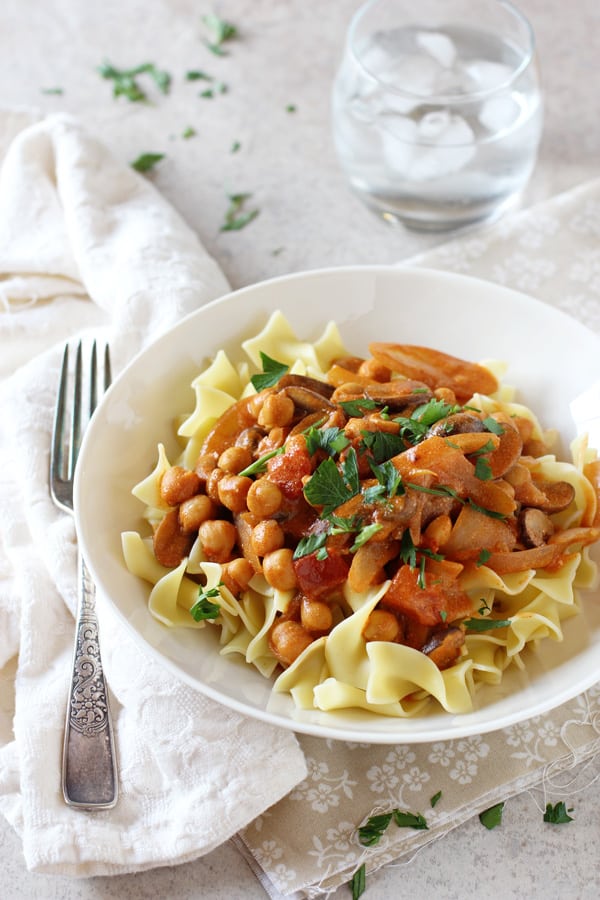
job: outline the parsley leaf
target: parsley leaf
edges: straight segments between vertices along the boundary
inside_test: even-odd
[[[505,429],[502,425],[490,416],[488,416],[482,420],[484,425],[488,431],[498,436],[503,434]]]
[[[230,203],[228,210],[226,211],[224,224],[220,228],[220,232],[236,231],[241,230],[259,215],[259,210],[255,209],[247,211],[244,210],[245,203],[253,195],[249,193],[240,193],[228,195]]]
[[[312,425],[305,433],[307,450],[310,455],[314,454],[318,449],[324,450],[328,455],[333,456],[339,453],[349,445],[349,441],[342,429],[335,427],[320,429]]]
[[[501,824],[504,805],[504,802],[500,802],[479,814],[480,821],[489,831]]]
[[[131,167],[136,171],[140,173],[144,173],[149,171],[166,156],[162,153],[143,153],[130,163]]]
[[[201,70],[188,70],[185,76],[187,81],[195,81],[200,80],[213,81],[213,77]]]
[[[349,884],[352,894],[352,900],[359,900],[366,889],[366,867],[364,862],[355,872]]]
[[[333,459],[328,456],[317,468],[304,487],[304,496],[311,505],[323,507],[323,516],[327,516],[357,493],[358,491],[353,492],[348,486]]]
[[[388,498],[392,498],[403,491],[400,491],[402,484],[401,474],[389,459],[378,465],[371,464],[371,468],[380,485],[384,488]]]
[[[480,633],[481,632],[508,627],[511,623],[511,619],[504,620],[492,619],[488,617],[484,618],[471,618],[464,620],[464,625],[468,631]]]
[[[546,804],[546,809],[543,818],[544,821],[552,824],[565,824],[574,820],[568,813],[574,810],[571,809],[567,810],[564,801],[559,801],[554,806],[550,803]]]
[[[329,533],[325,531],[320,533],[306,536],[300,539],[293,553],[293,559],[298,559],[325,548],[326,541]],[[328,555],[325,549],[325,554],[317,557],[320,559],[324,558]]]
[[[358,461],[356,451],[351,446],[346,456],[342,463],[342,474],[350,492],[352,497],[360,492],[360,478],[358,468]]]
[[[433,399],[413,410],[410,417],[394,417],[394,421],[401,425],[400,435],[413,444],[421,442],[426,436],[432,425],[451,414],[460,411],[461,407],[456,405],[450,405],[439,399]]]
[[[363,417],[366,411],[371,411],[378,408],[381,404],[369,398],[364,397],[353,400],[341,401],[337,404],[341,406],[345,413],[352,417]]]
[[[197,600],[190,609],[190,613],[196,622],[208,619],[212,620],[216,618],[220,611],[220,604],[212,602],[213,598],[220,597],[219,587],[223,584],[220,582],[218,586],[204,591],[201,587],[199,590],[199,596]]]
[[[375,534],[380,531],[383,527],[380,523],[371,523],[360,530],[356,537],[354,542],[350,549],[351,554],[355,552],[369,540]]]
[[[366,449],[370,451],[376,464],[379,464],[389,460],[406,449],[406,444],[400,435],[381,431],[370,431],[364,430],[361,432],[362,438],[362,444]]]
[[[396,808],[393,812],[393,817],[396,824],[400,827],[408,827],[419,830],[425,830],[429,828],[425,818],[422,814],[416,814],[409,812],[402,812]]]
[[[182,133],[182,138],[185,139],[189,139],[195,136],[196,136],[197,132],[196,131],[192,126],[188,126]]]
[[[289,370],[289,366],[270,357],[265,353],[260,350],[260,356],[263,368],[262,373],[251,376],[251,383],[258,392],[266,388],[275,386],[282,376],[286,374]]]
[[[365,846],[373,846],[378,843],[391,822],[393,813],[392,812],[370,816],[365,825],[358,828],[359,842]]]

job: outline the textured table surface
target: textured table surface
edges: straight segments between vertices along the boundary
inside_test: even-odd
[[[51,111],[66,110],[81,118],[126,162],[147,151],[166,154],[151,176],[156,185],[190,223],[236,288],[278,274],[326,266],[361,263],[393,263],[444,241],[444,236],[413,233],[381,223],[348,192],[334,157],[329,128],[329,93],[346,26],[357,0],[339,0],[328,4],[312,0],[223,0],[213,8],[239,27],[240,38],[227,58],[210,57],[203,46],[201,18],[212,6],[191,0],[109,0],[95,4],[69,0],[2,0],[0,7],[0,79],[3,105]],[[365,898],[426,895],[447,898],[545,897],[582,898],[597,897],[600,830],[596,784],[576,795],[577,816],[567,830],[543,825],[538,794],[518,796],[507,805],[502,826],[490,833],[474,819],[422,851],[408,866],[387,868],[369,879]],[[597,99],[600,82],[597,65],[600,7],[596,0],[520,0],[536,32],[546,103],[545,129],[538,166],[522,201],[525,207],[600,174],[600,124]],[[265,893],[235,849],[228,845],[195,862],[136,875],[82,880],[34,875],[25,870],[19,840],[4,820],[0,820],[0,865],[3,897],[93,900],[97,898],[261,898]],[[112,98],[110,83],[99,78],[97,67],[105,58],[124,68],[149,59],[175,75],[169,96],[155,94],[146,106]],[[237,233],[219,233],[228,204],[227,194],[248,192],[261,215],[247,228]],[[208,69],[228,90],[211,98],[200,98],[198,85],[183,78],[188,69]]]

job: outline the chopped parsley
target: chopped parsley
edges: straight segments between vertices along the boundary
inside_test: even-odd
[[[323,516],[328,516],[338,507],[349,500],[358,493],[359,487],[354,490],[354,480],[358,478],[358,470],[354,473],[350,464],[346,466],[346,476],[351,478],[353,485],[350,487],[333,459],[328,456],[317,468],[304,487],[304,496],[312,506],[321,506]],[[352,448],[349,454],[354,452]]]
[[[360,397],[353,400],[341,401],[338,404],[348,416],[362,418],[365,412],[372,411],[384,405],[369,398],[364,397]]]
[[[223,44],[237,37],[238,34],[236,26],[218,16],[214,13],[210,13],[201,18],[210,33],[210,39],[206,41],[206,45],[210,51],[216,55],[221,56],[226,55],[226,51],[223,47]]]
[[[213,81],[213,77],[202,70],[188,70],[185,76],[186,80],[191,81],[196,81],[200,80]]]
[[[378,523],[373,523],[364,527],[359,531],[351,548],[350,549],[351,552],[355,552],[362,546],[369,541],[372,536],[381,530],[384,527]]]
[[[195,136],[196,136],[197,132],[196,131],[192,126],[188,126],[182,133],[182,138],[185,139],[189,139]]]
[[[241,476],[247,477],[253,475],[260,474],[266,470],[268,460],[275,456],[283,454],[285,451],[285,446],[282,446],[266,453],[257,459],[247,467],[238,473]]]
[[[410,417],[394,417],[393,421],[400,423],[400,433],[403,438],[414,445],[424,440],[431,427],[439,421],[461,410],[460,406],[448,404],[440,399],[433,399],[413,410]]]
[[[219,582],[219,585],[207,590],[199,589],[199,596],[197,600],[190,609],[190,613],[194,620],[198,622],[205,620],[214,620],[218,615],[220,611],[220,604],[213,602],[213,599],[220,596],[219,587],[223,584]]]
[[[565,824],[574,820],[568,813],[574,810],[572,808],[568,810],[564,801],[559,801],[554,806],[550,803],[547,804],[543,817],[544,822],[558,825],[559,824]]]
[[[64,92],[63,88],[59,87],[53,87],[49,88],[42,88],[40,93],[47,95],[62,95]]]
[[[234,154],[238,152],[241,148],[241,143],[239,140],[235,140],[232,144],[230,148],[230,153]]]
[[[476,561],[476,566],[479,567],[484,564],[490,559],[491,555],[491,551],[486,548],[481,548],[480,552]]]
[[[430,805],[433,809],[437,804],[442,796],[442,792],[441,790],[437,792],[430,798]]]
[[[162,153],[143,153],[131,162],[131,167],[136,171],[140,173],[144,173],[149,171],[166,156]]]
[[[312,455],[319,449],[324,450],[328,455],[333,456],[339,453],[347,447],[350,443],[343,430],[336,427],[330,427],[321,429],[312,425],[305,433],[306,444],[308,453]]]
[[[371,464],[371,469],[384,493],[387,498],[391,499],[398,494],[404,492],[401,475],[390,460],[386,460],[379,465]]]
[[[502,815],[505,803],[501,802],[491,807],[479,814],[479,819],[482,825],[483,825],[489,830],[490,830],[500,825],[502,820]]]
[[[98,67],[99,74],[104,78],[113,82],[113,97],[125,96],[130,102],[142,102],[148,100],[145,92],[140,86],[138,80],[139,76],[147,74],[154,82],[161,93],[166,94],[170,91],[171,77],[167,71],[159,69],[152,63],[145,63],[129,69],[120,69],[112,65],[108,60]]]
[[[294,551],[293,558],[298,559],[315,552],[317,553],[317,558],[325,558],[327,554],[325,546],[328,535],[328,531],[324,531],[317,534],[308,535],[300,539]],[[325,549],[325,554],[318,555],[322,549]]]
[[[389,460],[403,451],[407,449],[404,440],[400,435],[383,431],[370,431],[364,430],[361,432],[362,442],[362,446],[371,453],[375,463],[380,464]]]
[[[480,633],[483,632],[507,627],[511,625],[511,620],[509,619],[504,620],[492,619],[488,616],[483,618],[471,618],[464,620],[464,625],[468,631]]]
[[[226,211],[224,224],[220,228],[220,232],[238,231],[245,227],[259,215],[259,209],[254,209],[247,211],[244,208],[246,201],[250,199],[252,195],[251,193],[240,193],[227,195],[230,202],[228,210]]]
[[[492,417],[488,416],[482,420],[487,430],[492,433],[498,436],[504,434],[504,427]]]
[[[419,830],[424,830],[428,829],[428,825],[424,816],[420,813],[416,814],[409,812],[402,812],[396,808],[393,812],[394,821],[398,827],[408,827]]]
[[[359,827],[358,834],[360,843],[364,846],[372,846],[377,845],[393,819],[393,812],[370,816],[365,825]]]

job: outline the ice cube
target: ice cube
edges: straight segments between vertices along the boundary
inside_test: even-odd
[[[457,51],[454,42],[446,35],[440,32],[428,31],[419,31],[416,36],[416,42],[419,47],[424,50],[440,65],[445,68],[451,68],[455,63]]]
[[[421,142],[409,173],[410,178],[416,181],[422,181],[440,177],[459,171],[472,159],[475,153],[474,132],[465,119],[446,110],[440,110],[427,113],[417,125],[416,136]]]
[[[416,135],[417,131],[417,123],[412,119],[402,116],[390,115],[381,117],[378,122],[378,129],[380,134],[383,157],[388,168],[406,177],[417,151]]]
[[[501,63],[481,59],[472,61],[465,66],[465,70],[472,81],[472,89],[479,91],[486,91],[495,89],[509,81],[512,73],[511,67]]]
[[[520,111],[519,105],[511,95],[504,94],[500,96],[492,97],[486,101],[482,106],[478,117],[480,122],[491,132],[496,133],[512,127],[515,123]]]
[[[409,54],[396,59],[386,69],[381,71],[380,78],[384,83],[397,90],[421,97],[431,96],[434,91],[439,68],[433,59],[423,55]]]

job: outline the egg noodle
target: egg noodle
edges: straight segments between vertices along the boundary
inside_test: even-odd
[[[289,693],[298,708],[325,710],[360,708],[387,716],[406,717],[424,713],[434,701],[451,714],[470,712],[478,683],[499,684],[508,666],[526,667],[527,650],[543,639],[563,640],[562,622],[580,612],[579,590],[593,587],[598,575],[588,549],[600,536],[598,501],[600,470],[597,455],[580,436],[571,445],[572,462],[559,461],[551,451],[552,437],[500,379],[504,367],[497,363],[476,366],[438,352],[389,344],[371,345],[372,358],[350,358],[335,324],[330,322],[315,343],[299,341],[285,317],[276,311],[259,334],[241,343],[247,359],[234,362],[222,350],[192,384],[196,408],[173,424],[181,449],[173,460],[159,443],[155,469],[133,488],[145,525],[121,536],[127,569],[150,584],[149,612],[168,628],[218,628],[221,654],[242,659],[272,681],[275,692]],[[190,526],[185,513],[201,508],[205,511]]]

